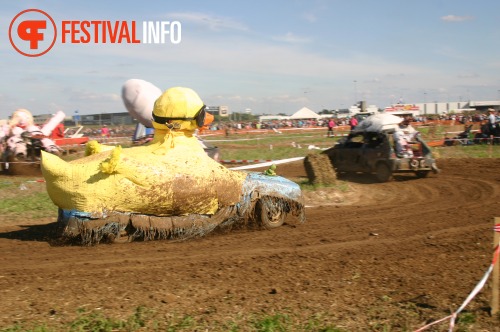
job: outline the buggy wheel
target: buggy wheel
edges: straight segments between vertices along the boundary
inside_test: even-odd
[[[352,174],[351,172],[341,171],[337,171],[335,172],[338,179],[347,177]]]
[[[285,212],[277,200],[270,197],[263,197],[257,202],[255,212],[256,216],[261,225],[268,229],[271,229],[279,227],[283,225],[286,216]]]
[[[108,241],[111,243],[127,243],[131,242],[131,238],[130,238],[125,230],[124,230],[119,233],[121,234],[114,235],[116,234],[111,234],[107,235]]]
[[[415,173],[418,179],[419,178],[424,178],[428,176],[429,172],[430,171],[424,171],[420,170],[422,171],[416,171]]]
[[[387,182],[391,180],[393,176],[392,172],[387,164],[383,163],[379,163],[376,167],[376,177],[379,182]]]

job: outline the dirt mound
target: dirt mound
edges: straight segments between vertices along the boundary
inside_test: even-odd
[[[112,317],[130,317],[138,306],[146,306],[167,317],[174,312],[204,321],[208,330],[213,323],[252,314],[286,314],[304,322],[311,317],[319,317],[345,331],[413,331],[431,321],[445,317],[458,308],[482,277],[491,262],[494,218],[499,216],[500,184],[500,159],[440,159],[437,163],[443,172],[419,180],[414,175],[395,176],[394,182],[382,183],[367,175],[347,178],[332,188],[323,188],[318,192],[305,191],[307,204],[306,223],[299,225],[291,224],[269,231],[236,230],[186,242],[156,241],[86,247],[69,247],[51,246],[43,236],[50,226],[46,218],[38,223],[0,221],[0,302],[3,309],[0,313],[0,326],[9,326],[19,321],[64,322],[74,318],[78,308],[96,310]],[[488,283],[462,313],[464,331],[500,331],[500,317],[489,317],[491,287]],[[308,179],[303,161],[278,166],[277,174],[299,181]],[[445,321],[434,330],[445,331],[448,327]]]

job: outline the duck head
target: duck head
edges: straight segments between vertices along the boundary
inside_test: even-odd
[[[198,128],[202,127],[205,123],[206,112],[205,111],[205,106],[203,102],[196,92],[191,89],[182,87],[176,87],[166,90],[155,102],[153,113],[153,128],[161,130],[194,132]]]

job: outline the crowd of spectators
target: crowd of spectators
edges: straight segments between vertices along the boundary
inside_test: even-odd
[[[269,120],[260,122],[256,121],[226,122],[221,122],[213,123],[209,130],[222,130],[227,129],[231,130],[254,129],[270,129],[301,128],[328,127],[328,123],[333,120],[335,126],[350,126],[350,118],[333,118],[309,119],[299,119],[293,120],[289,119],[279,120]],[[487,119],[488,115],[480,112],[472,114],[448,114],[424,116],[422,115],[413,117],[413,122],[426,123],[432,121],[449,121],[454,122],[457,124],[464,124],[474,122],[480,123],[488,120]]]
[[[306,128],[323,127],[327,127],[330,120],[330,118],[324,118],[320,119],[302,119],[292,120],[288,119],[284,120],[269,120],[260,122],[256,121],[229,122],[221,123],[213,123],[209,130],[221,130],[229,128],[233,130],[250,129],[272,129],[295,128]],[[348,119],[333,119],[335,126],[342,126],[350,124]]]

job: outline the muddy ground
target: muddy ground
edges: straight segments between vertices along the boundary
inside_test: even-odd
[[[49,237],[56,217],[21,221],[0,220],[0,328],[20,322],[66,322],[75,318],[79,308],[118,318],[130,317],[138,306],[150,308],[163,317],[174,314],[189,315],[203,321],[207,332],[218,321],[236,320],[254,314],[261,315],[286,314],[304,322],[310,317],[331,323],[344,331],[413,331],[429,322],[445,317],[458,308],[483,276],[491,263],[494,218],[500,216],[500,159],[441,159],[437,162],[443,173],[420,180],[413,176],[398,176],[390,183],[376,183],[371,176],[352,177],[336,189],[327,188],[314,192],[305,192],[307,207],[305,224],[296,224],[292,218],[282,227],[272,230],[235,230],[183,242],[154,241],[86,247],[53,245]],[[500,331],[500,318],[490,316],[491,286],[489,282],[463,311],[462,331]],[[297,181],[305,181],[306,175],[302,162],[278,166],[278,174]],[[432,331],[446,331],[449,325],[446,321],[437,325]]]

